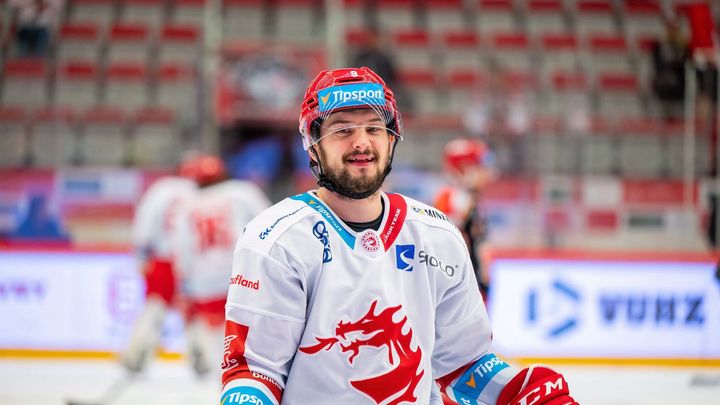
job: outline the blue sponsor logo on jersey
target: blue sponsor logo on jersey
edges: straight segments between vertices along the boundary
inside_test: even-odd
[[[322,215],[328,223],[340,236],[350,249],[354,249],[355,241],[355,237],[348,232],[340,223],[340,222],[328,208],[319,200],[310,193],[304,193],[291,197],[292,199],[305,202],[310,207]]]
[[[313,233],[316,238],[322,242],[324,247],[323,252],[323,263],[327,263],[332,261],[332,253],[329,242],[329,235],[324,221],[318,221],[313,227]]]
[[[251,405],[270,405],[274,403],[259,389],[252,387],[240,386],[242,387],[236,387],[224,393],[221,400],[220,404],[223,405],[246,404]]]
[[[382,85],[375,83],[363,83],[361,84],[351,84],[329,87],[318,92],[319,107],[318,108],[319,112],[324,112],[333,110],[338,108],[369,105],[378,106],[383,106],[386,104],[383,87]]]
[[[279,218],[271,225],[259,234],[258,237],[263,240],[268,236],[277,225],[280,222],[284,219],[293,215],[305,207],[303,206],[298,209]]]
[[[487,353],[476,362],[452,385],[452,389],[457,399],[463,400],[477,400],[488,383],[502,370],[509,367],[509,365],[491,353]]]
[[[412,263],[415,257],[415,245],[409,244],[411,245],[396,245],[396,266],[398,270],[411,272],[413,269]]]

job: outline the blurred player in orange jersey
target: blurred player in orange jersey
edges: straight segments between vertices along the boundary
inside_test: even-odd
[[[483,270],[481,248],[487,234],[487,217],[482,203],[483,193],[486,188],[497,176],[494,154],[483,141],[467,138],[457,138],[447,143],[443,152],[443,159],[444,169],[450,180],[450,184],[442,188],[435,197],[434,206],[449,216],[463,234],[470,252],[470,256],[481,291],[485,298],[488,290],[487,278]]]
[[[176,298],[176,280],[173,262],[171,241],[177,208],[184,200],[191,197],[197,189],[195,181],[198,176],[197,161],[192,157],[186,157],[179,166],[176,175],[164,177],[153,183],[143,195],[137,207],[133,223],[132,240],[135,251],[141,262],[141,267],[145,282],[146,292],[145,305],[142,312],[136,321],[129,344],[121,356],[121,362],[129,372],[136,373],[143,369],[149,356],[153,354],[159,342],[162,327],[168,308],[173,305]]]
[[[222,359],[225,312],[225,305],[232,267],[235,242],[242,235],[245,225],[260,212],[271,204],[261,189],[251,182],[227,179],[225,167],[221,159],[210,155],[198,156],[201,175],[197,180],[198,190],[192,197],[184,201],[178,209],[173,242],[174,256],[176,262],[180,291],[185,301],[185,328],[190,360],[197,374],[202,375],[212,370],[216,370],[219,381],[220,364]]]

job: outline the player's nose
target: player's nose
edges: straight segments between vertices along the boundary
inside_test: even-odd
[[[353,140],[353,147],[356,149],[360,149],[365,150],[370,144],[370,135],[366,127],[358,128],[357,134]]]

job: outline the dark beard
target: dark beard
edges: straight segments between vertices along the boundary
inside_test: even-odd
[[[356,178],[351,175],[349,170],[345,167],[337,171],[330,170],[327,166],[323,165],[323,169],[318,184],[342,196],[353,199],[364,199],[374,194],[379,190],[390,171],[390,167],[386,166],[384,170],[377,169],[374,176],[364,176]],[[379,161],[379,157],[377,153],[368,150],[360,153],[353,153],[343,156],[343,162],[354,155],[363,154],[368,154],[373,156],[374,161]],[[323,155],[322,150],[319,155]]]

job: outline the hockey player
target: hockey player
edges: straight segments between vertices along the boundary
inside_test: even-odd
[[[121,356],[121,362],[128,371],[135,373],[142,370],[149,355],[153,354],[160,338],[160,334],[167,310],[174,303],[176,292],[175,272],[173,267],[171,243],[174,220],[178,205],[193,194],[196,188],[194,180],[198,175],[197,161],[192,157],[188,157],[180,164],[177,175],[164,177],[154,182],[143,195],[137,207],[133,222],[132,237],[134,249],[141,263],[141,267],[145,282],[145,302],[143,310],[137,319],[128,346]]]
[[[495,156],[483,141],[466,138],[456,138],[446,144],[443,152],[444,170],[450,179],[450,185],[440,189],[435,199],[434,206],[448,216],[460,230],[469,249],[470,257],[481,292],[485,298],[488,292],[487,279],[483,271],[484,267],[481,258],[482,246],[487,236],[487,217],[482,202],[483,193],[486,188],[496,177]]]
[[[519,372],[488,351],[491,335],[487,314],[476,283],[467,248],[457,228],[433,208],[398,194],[387,194],[379,190],[391,168],[393,152],[404,131],[392,91],[369,68],[346,68],[321,72],[307,88],[300,113],[300,132],[320,188],[281,201],[251,221],[237,244],[227,301],[222,404],[429,404],[435,382],[452,401],[464,404],[574,404],[563,376],[545,367],[532,367]]]
[[[221,159],[210,154],[196,157],[198,190],[193,197],[186,200],[178,209],[176,228],[174,234],[174,256],[177,266],[180,289],[184,302],[184,319],[189,358],[196,373],[201,376],[211,370],[218,370],[217,365],[221,362],[223,341],[224,310],[232,264],[235,243],[250,220],[271,204],[261,189],[251,182],[227,179],[225,167]]]

